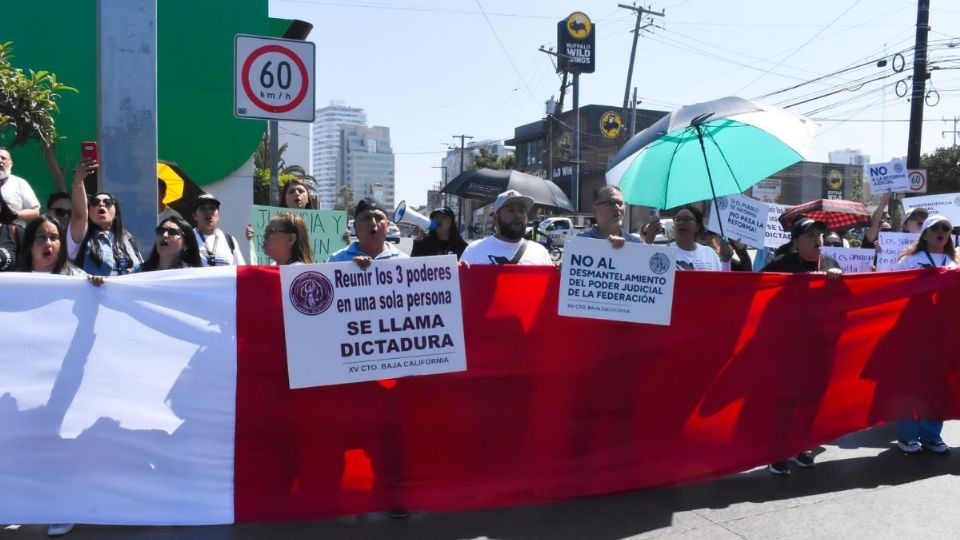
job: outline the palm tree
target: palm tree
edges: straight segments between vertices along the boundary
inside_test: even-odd
[[[254,204],[270,205],[270,167],[269,134],[265,132],[254,154]],[[315,178],[307,173],[301,165],[287,164],[282,157],[288,146],[285,142],[278,149],[278,181],[281,187],[292,179],[297,179],[305,182],[311,189],[314,196],[317,192]]]

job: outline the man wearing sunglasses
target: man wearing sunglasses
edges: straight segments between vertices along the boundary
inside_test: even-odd
[[[594,215],[595,225],[576,236],[598,239],[607,239],[615,249],[619,249],[627,242],[643,243],[645,241],[638,235],[629,233],[623,229],[623,219],[625,208],[625,204],[620,187],[607,185],[594,190],[592,210]]]
[[[13,166],[12,156],[7,148],[0,147],[0,195],[6,204],[0,213],[0,222],[5,223],[15,222],[19,225],[24,226],[26,222],[38,217],[40,205],[34,192],[27,181],[22,178],[11,174]]]

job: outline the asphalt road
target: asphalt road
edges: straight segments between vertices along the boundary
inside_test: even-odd
[[[851,435],[820,448],[816,468],[794,472],[790,477],[772,477],[763,467],[710,482],[593,497],[552,504],[451,513],[414,513],[405,520],[392,520],[379,513],[314,522],[196,527],[163,527],[77,526],[67,539],[226,539],[322,538],[327,539],[532,539],[536,540],[654,538],[715,539],[804,539],[867,538],[873,540],[913,538],[952,539],[960,536],[960,448],[950,458],[930,455],[906,456],[893,447],[894,426],[883,426]],[[46,539],[46,527],[24,526],[0,530],[0,540]],[[960,443],[960,421],[948,422],[943,432],[946,442]]]

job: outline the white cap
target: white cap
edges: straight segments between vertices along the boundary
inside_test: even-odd
[[[508,190],[499,194],[493,205],[493,213],[497,212],[506,204],[512,202],[519,202],[523,203],[526,211],[529,211],[533,207],[534,203],[532,198],[521,194],[515,190]]]

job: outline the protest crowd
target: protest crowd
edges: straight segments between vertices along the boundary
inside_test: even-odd
[[[14,164],[9,150],[0,147],[0,220],[0,271],[38,272],[83,277],[96,286],[109,286],[109,278],[133,273],[246,264],[237,239],[219,227],[221,202],[209,193],[197,197],[193,216],[197,227],[160,202],[154,246],[145,252],[123,225],[121,202],[109,192],[88,193],[85,180],[98,169],[98,162],[86,158],[76,166],[71,193],[53,193],[43,209],[28,182],[10,173]],[[753,260],[746,244],[707,229],[701,205],[685,205],[670,212],[675,225],[671,247],[675,249],[677,271],[764,272],[821,274],[828,280],[843,280],[841,265],[821,248],[849,246],[842,232],[829,230],[826,223],[805,217],[797,219],[789,231],[790,241],[768,255],[762,247]],[[533,198],[514,190],[503,191],[490,206],[494,234],[469,243],[460,236],[454,211],[444,206],[429,213],[430,227],[413,242],[412,257],[454,254],[462,265],[555,265],[543,244],[525,238],[535,205]],[[902,230],[920,235],[899,257],[895,269],[956,268],[958,260],[949,220],[918,207],[906,213]],[[409,256],[386,240],[390,211],[375,200],[363,199],[356,205],[353,217],[356,240],[345,233],[346,246],[330,254],[328,262],[354,262],[365,270],[372,262]],[[624,229],[625,201],[619,187],[607,185],[595,190],[592,201],[593,224],[577,236],[610,243],[615,250],[629,244],[652,244],[661,229],[658,214],[635,233]],[[276,265],[297,265],[321,262],[313,251],[303,218],[283,211],[270,219],[263,233],[263,251]],[[949,454],[950,448],[940,436],[943,423],[937,419],[905,419],[899,423],[897,447],[905,453]],[[885,194],[861,240],[862,248],[877,248],[879,232],[892,230],[892,223],[884,210],[890,194]],[[296,179],[283,186],[281,205],[290,208],[312,208],[309,187]],[[813,453],[804,452],[769,465],[769,473],[789,476],[792,467],[814,468]],[[58,525],[51,533],[64,534],[69,525]],[[252,240],[255,231],[249,225],[244,236]],[[406,515],[401,509],[392,513]]]

